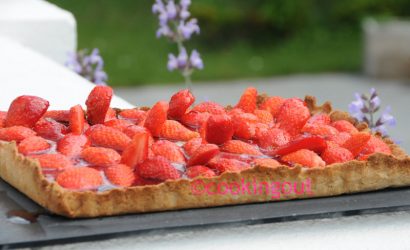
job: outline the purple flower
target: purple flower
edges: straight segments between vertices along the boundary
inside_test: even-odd
[[[193,67],[199,69],[203,69],[203,62],[201,58],[199,53],[195,50],[194,49],[191,53],[190,58],[190,63],[192,66]]]
[[[200,29],[198,25],[197,26],[197,21],[196,19],[192,19],[187,22],[181,21],[178,26],[178,32],[182,35],[184,39],[190,39],[192,35],[192,34],[196,33],[198,34],[200,33]]]
[[[168,20],[174,20],[177,16],[177,9],[175,4],[173,0],[169,0],[167,5],[166,8],[166,9]]]
[[[391,112],[391,107],[389,106],[387,106],[383,112],[381,117],[380,118],[380,122],[384,124],[386,124],[391,127],[396,126],[396,119],[390,114]]]
[[[363,119],[364,115],[362,111],[365,105],[364,101],[361,97],[359,93],[355,93],[355,96],[356,100],[350,103],[349,106],[349,112],[350,112],[352,116],[361,121]]]
[[[169,54],[168,57],[168,62],[167,66],[169,71],[174,71],[172,70],[178,69],[182,71],[186,71],[190,72],[194,68],[198,69],[202,69],[203,67],[203,63],[199,53],[195,50],[193,50],[188,59],[188,55],[186,50],[183,46],[178,56],[176,56],[173,54]]]

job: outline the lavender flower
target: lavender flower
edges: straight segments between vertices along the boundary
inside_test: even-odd
[[[387,127],[394,127],[396,124],[396,120],[391,114],[391,107],[387,106],[380,117],[376,121],[375,115],[380,109],[381,101],[375,89],[373,87],[370,91],[370,96],[363,94],[355,93],[355,100],[349,104],[349,111],[353,117],[357,119],[362,122],[366,122],[369,126],[374,132],[380,132],[383,136],[387,136]]]
[[[66,66],[78,74],[89,80],[97,85],[105,85],[108,78],[107,74],[103,70],[104,63],[98,49],[94,48],[89,55],[86,49],[81,50],[76,53],[72,52],[68,52],[68,58],[65,64]]]
[[[200,34],[200,29],[196,18],[190,18],[191,14],[188,9],[191,4],[191,0],[180,0],[178,4],[173,0],[156,0],[152,7],[152,12],[158,16],[159,22],[159,27],[156,33],[157,37],[165,37],[176,43],[178,47],[178,56],[171,53],[168,57],[167,69],[171,71],[175,70],[179,70],[185,78],[185,81],[189,89],[191,84],[190,77],[195,69],[203,69],[203,63],[199,53],[194,49],[189,56],[183,43],[191,38],[193,34]]]

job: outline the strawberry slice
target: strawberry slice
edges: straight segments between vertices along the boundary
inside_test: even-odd
[[[144,131],[140,131],[135,133],[130,144],[126,147],[122,154],[121,159],[121,163],[122,163],[132,168],[146,160],[148,156],[149,138],[150,137],[149,133]]]
[[[72,133],[78,135],[82,134],[84,131],[85,118],[83,109],[82,109],[81,105],[76,105],[70,109],[69,123],[69,127]]]
[[[352,136],[341,146],[349,150],[353,155],[353,157],[357,157],[360,153],[366,146],[371,137],[372,136],[368,133],[364,132],[360,132],[358,133],[352,134]]]
[[[211,115],[206,123],[206,128],[205,132],[206,136],[206,140],[207,142],[215,144],[220,145],[232,139],[234,132],[233,124],[230,117],[227,115]]]
[[[156,185],[162,182],[161,180],[150,179],[141,177],[138,173],[135,172],[134,176],[135,178],[133,185],[136,186],[154,185]]]
[[[192,110],[193,112],[206,113],[217,115],[218,114],[224,114],[226,113],[225,108],[221,105],[217,103],[210,101],[207,101],[200,103],[193,107]]]
[[[161,156],[155,156],[151,158],[146,160],[142,163],[138,165],[137,170],[137,172],[141,177],[146,178],[159,180],[163,181],[168,180],[172,180],[180,178],[181,176],[180,172],[172,166],[170,162],[165,158]]]
[[[165,140],[159,140],[153,144],[151,148],[152,151],[154,155],[157,155],[162,156],[168,159],[169,161],[184,164],[185,162],[185,158],[181,148],[176,144],[172,142]]]
[[[49,110],[44,114],[43,118],[49,118],[59,122],[69,122],[70,111],[68,110]]]
[[[318,136],[311,136],[307,137],[301,137],[290,142],[282,146],[281,146],[270,152],[268,152],[268,155],[273,156],[283,156],[302,149],[308,149],[320,154],[327,148],[327,144],[325,140],[322,138]]]
[[[105,167],[104,172],[107,178],[112,184],[123,187],[127,187],[131,186],[134,182],[135,181],[135,177],[133,169],[126,165],[122,164],[118,164],[106,168]]]
[[[249,113],[253,113],[256,108],[257,104],[257,96],[258,94],[256,89],[252,87],[250,87],[246,89],[242,95],[238,103],[235,107],[238,108],[242,109],[245,112]]]
[[[108,167],[108,166],[120,163],[121,157],[115,150],[109,148],[97,147],[86,147],[81,153],[81,157],[86,161],[93,165],[104,167]]]
[[[322,167],[326,165],[326,163],[321,159],[319,155],[318,155],[313,151],[306,149],[300,149],[300,150],[287,154],[280,159],[285,162],[286,162],[290,165],[297,164],[299,164],[305,167]]]
[[[0,140],[7,141],[14,141],[19,142],[29,137],[35,136],[37,134],[31,129],[26,127],[20,126],[11,126],[13,127],[0,128]]]
[[[258,118],[254,114],[246,113],[240,113],[232,116],[231,115],[232,119],[234,128],[234,137],[239,138],[244,140],[248,140],[256,136],[256,126],[258,122]]]
[[[188,156],[192,156],[192,155],[200,146],[203,142],[203,139],[201,138],[193,138],[185,143],[183,147],[185,151],[185,152]]]
[[[251,165],[245,162],[237,160],[238,159],[220,158],[219,157],[211,160],[208,164],[210,168],[215,170],[218,174],[225,172],[238,172],[247,169],[251,167]]]
[[[99,187],[99,186],[103,184],[103,180],[100,172],[92,168],[84,167],[79,168],[74,168],[68,169],[59,174],[56,179],[57,183],[61,186],[65,188],[77,190],[82,190],[95,189]]]
[[[270,158],[256,158],[258,159],[253,160],[251,164],[254,166],[258,166],[269,167],[274,168],[281,165],[278,161],[275,160]]]
[[[168,117],[172,119],[179,120],[180,120],[185,113],[188,108],[195,102],[195,98],[192,94],[188,89],[185,89],[178,92],[172,96],[170,101],[169,104]]]
[[[353,133],[357,133],[358,131],[358,129],[351,123],[345,120],[340,120],[332,123],[331,125],[335,128],[340,132],[346,132],[351,134]]]
[[[238,140],[231,140],[225,143],[220,147],[221,151],[231,153],[237,154],[256,155],[262,155],[262,153],[254,146],[245,142]]]
[[[131,141],[131,140],[127,135],[116,129],[102,125],[97,127],[96,127],[90,131],[89,135],[92,145],[102,147],[111,148],[116,150],[123,151]]]
[[[274,121],[272,114],[269,111],[260,109],[256,109],[254,112],[255,116],[258,118],[258,122],[261,123],[268,125],[271,125]]]
[[[80,155],[83,149],[89,146],[90,142],[88,138],[84,135],[67,134],[67,135],[60,140],[57,145],[57,151],[64,155],[71,157],[75,157]]]
[[[49,106],[49,102],[39,97],[33,96],[28,96],[24,95],[14,99],[9,108],[7,114],[5,122],[6,127],[17,126],[23,126],[27,127],[32,128],[39,119],[44,115],[47,110]]]
[[[117,119],[117,114],[116,110],[110,107],[109,107],[105,116],[104,121],[105,122],[115,119]]]
[[[273,117],[277,117],[276,116],[278,113],[285,100],[283,97],[277,96],[272,96],[274,97],[270,97],[263,102],[260,106],[259,108],[265,110],[269,111]]]
[[[166,120],[163,124],[159,134],[159,137],[170,140],[179,141],[187,141],[193,138],[195,138],[199,137],[199,136],[198,132],[193,131],[187,128],[183,125],[177,121],[173,120]]]
[[[258,143],[258,145],[262,148],[267,150],[271,150],[274,148],[285,145],[291,140],[290,135],[285,131],[281,129],[275,128],[271,128],[273,129],[264,130],[259,133],[257,137]]]
[[[354,158],[351,152],[348,150],[344,148],[337,146],[333,147],[329,147],[323,152],[321,156],[322,158],[326,163],[326,164],[341,163],[353,160]]]
[[[34,153],[36,153],[50,149],[51,145],[43,138],[38,136],[33,136],[27,138],[20,142],[18,146],[18,151],[23,154],[26,155]]]
[[[339,132],[338,130],[331,126],[330,125],[320,124],[314,123],[316,124],[308,124],[308,123],[302,128],[301,132],[303,133],[307,133],[312,135],[316,135],[325,137],[329,137],[337,135]]]
[[[110,87],[106,86],[96,86],[90,93],[86,101],[87,111],[87,119],[91,125],[98,124],[103,124],[112,99],[113,91]]]
[[[108,127],[114,128],[122,132],[128,128],[130,126],[136,126],[129,120],[117,119],[114,119],[107,121],[103,124]]]
[[[187,163],[187,166],[200,165],[205,165],[215,156],[220,152],[218,146],[214,144],[202,144],[193,154]]]
[[[37,134],[38,135],[46,139],[50,140],[57,141],[64,137],[64,133],[65,135],[68,131],[68,128],[64,125],[50,118],[45,118],[47,119],[40,119],[35,125],[33,129]]]
[[[361,152],[361,154],[365,155],[369,155],[375,153],[383,153],[389,155],[393,154],[392,153],[390,147],[380,138],[372,135],[366,145]]]
[[[187,174],[188,178],[205,177],[207,178],[212,177],[216,175],[214,171],[211,169],[205,166],[199,165],[195,166],[193,166],[189,167],[186,171],[186,176]]]
[[[52,169],[59,170],[73,167],[73,166],[69,158],[61,154],[42,154],[38,155],[30,155],[30,158],[38,159],[40,164],[43,169]]]
[[[148,113],[144,125],[151,133],[152,135],[157,137],[160,133],[163,126],[163,125],[167,119],[167,114],[169,107],[168,103],[164,101],[158,101],[152,108]]]
[[[143,110],[134,108],[135,109],[126,109],[122,110],[119,114],[119,118],[124,119],[131,121],[135,124],[138,124],[143,121],[146,117],[147,116],[147,112]]]
[[[194,128],[198,128],[202,126],[202,124],[204,124],[211,115],[211,114],[207,112],[203,112],[191,111],[182,116],[181,121],[183,124],[189,127]]]

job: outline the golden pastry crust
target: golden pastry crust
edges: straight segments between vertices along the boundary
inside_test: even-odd
[[[117,188],[101,192],[87,191],[74,191],[63,188],[56,183],[48,181],[42,173],[38,161],[30,159],[18,153],[16,143],[0,143],[0,177],[39,204],[54,213],[72,218],[105,216],[123,214],[218,206],[279,200],[285,200],[328,196],[382,189],[390,187],[410,186],[410,157],[390,140],[385,140],[392,150],[392,155],[388,155],[377,153],[369,157],[367,161],[352,161],[340,164],[334,164],[324,167],[309,168],[280,166],[275,168],[259,166],[239,172],[227,172],[212,178],[183,179],[165,182],[157,185],[139,186],[127,188]],[[312,113],[325,112],[330,114],[333,121],[343,119],[352,121],[359,130],[367,130],[367,125],[358,123],[345,112],[333,111],[329,102],[317,107],[315,98],[307,96],[305,100]],[[273,191],[274,183],[306,184],[305,188],[310,188],[302,193],[280,191],[280,197],[273,195]],[[243,184],[236,187],[239,192],[232,192],[223,193],[230,184]],[[243,183],[245,183],[248,189],[244,189]],[[269,188],[263,184],[272,184]]]

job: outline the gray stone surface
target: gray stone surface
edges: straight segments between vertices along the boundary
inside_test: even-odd
[[[251,85],[256,87],[260,92],[264,92],[270,95],[278,95],[286,97],[313,95],[318,98],[319,103],[323,102],[330,99],[336,109],[348,110],[348,105],[354,98],[353,96],[354,92],[368,92],[371,87],[375,87],[378,91],[382,102],[382,106],[391,105],[393,115],[397,118],[398,123],[395,128],[390,129],[390,134],[394,139],[403,141],[401,146],[410,153],[410,134],[407,124],[410,124],[410,114],[409,110],[410,104],[410,83],[398,80],[378,80],[356,75],[346,74],[321,74],[317,75],[298,75],[283,77],[260,79],[254,79],[225,82],[199,83],[194,84],[193,88],[193,92],[198,101],[211,100],[226,104],[235,104],[243,91],[246,87]],[[169,100],[172,94],[185,86],[183,85],[174,85],[172,86],[148,86],[136,88],[117,88],[115,91],[117,95],[138,106],[154,104],[157,100]]]

